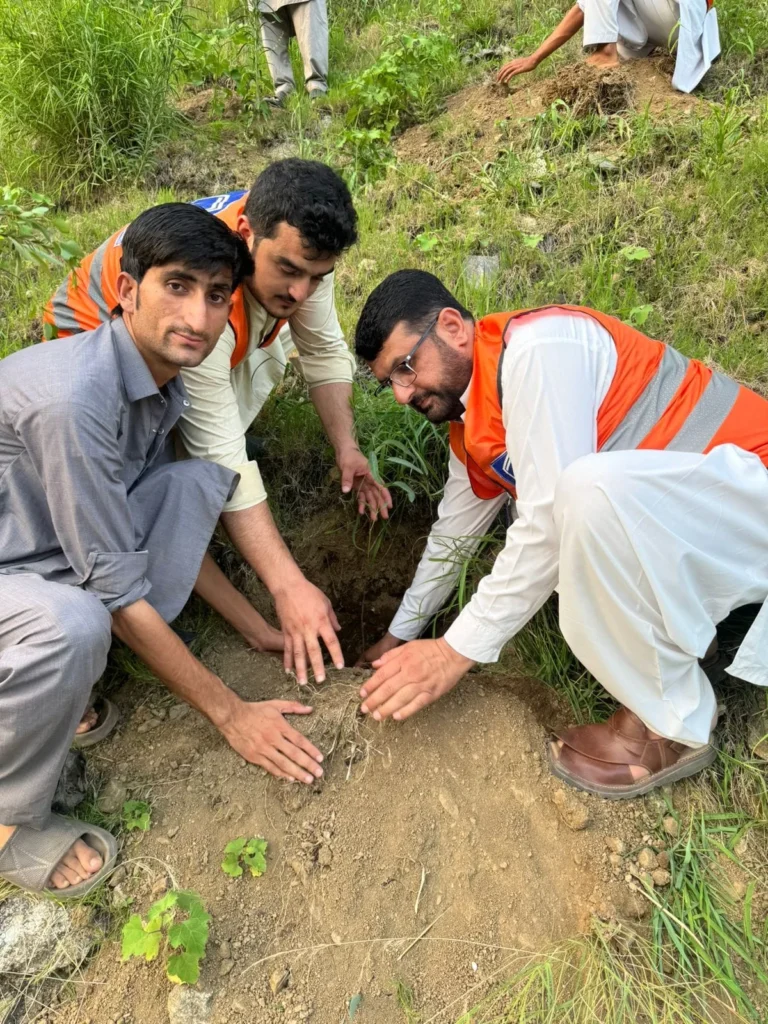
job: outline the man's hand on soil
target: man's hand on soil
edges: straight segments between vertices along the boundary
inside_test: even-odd
[[[235,751],[248,762],[258,765],[276,777],[311,784],[324,773],[320,765],[324,756],[309,740],[287,723],[284,714],[310,714],[313,708],[293,701],[274,700],[259,703],[241,702],[225,726],[221,726],[221,732]]]
[[[451,690],[475,662],[459,654],[442,638],[434,640],[415,640],[388,652],[372,663],[376,673],[365,683],[360,692],[363,703],[361,709],[363,713],[369,713],[378,721],[391,716],[398,721],[406,719]]]
[[[287,672],[294,669],[299,683],[304,686],[308,681],[307,663],[311,664],[315,679],[319,684],[325,680],[325,671],[321,646],[318,638],[322,639],[336,668],[344,668],[344,658],[336,633],[340,628],[337,618],[329,600],[320,590],[302,576],[274,594],[276,611],[281,623],[284,642],[284,666]]]
[[[356,667],[371,666],[380,659],[388,652],[403,644],[403,641],[388,632],[378,642],[370,647],[362,653],[356,663]]]
[[[506,83],[512,78],[520,74],[533,71],[538,65],[538,61],[532,56],[514,58],[513,60],[502,66],[497,75],[497,81],[500,83]]]
[[[349,447],[337,453],[337,463],[341,478],[342,491],[346,494],[355,491],[357,495],[359,515],[367,512],[372,522],[376,522],[380,514],[383,519],[388,519],[393,503],[389,490],[375,480],[367,459],[357,447]]]

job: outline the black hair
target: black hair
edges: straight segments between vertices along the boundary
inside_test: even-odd
[[[254,263],[247,246],[241,236],[233,231],[221,220],[201,208],[189,204],[176,202],[163,204],[151,208],[140,214],[126,229],[122,241],[121,269],[139,283],[150,268],[177,263],[189,269],[200,270],[213,274],[224,268],[231,269],[233,290],[248,276],[254,274]]]
[[[273,238],[280,222],[286,222],[300,232],[305,246],[319,254],[339,256],[357,241],[357,217],[348,188],[342,178],[326,164],[317,161],[289,158],[270,164],[257,178],[246,201],[244,212],[255,235],[260,238]]]
[[[437,277],[427,272],[414,269],[404,269],[390,275],[374,289],[366,301],[355,330],[355,349],[358,356],[369,362],[374,361],[397,324],[404,322],[412,332],[421,333],[443,308],[454,308],[467,320],[474,321],[473,316],[450,292]]]

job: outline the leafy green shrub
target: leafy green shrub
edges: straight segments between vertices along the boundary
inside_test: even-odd
[[[243,865],[248,868],[253,877],[259,877],[266,872],[266,857],[267,841],[261,838],[255,837],[248,839],[240,837],[226,844],[224,852],[224,859],[221,865],[223,872],[233,878],[240,878],[243,873]]]
[[[121,959],[125,961],[135,956],[142,957],[149,962],[155,960],[159,954],[164,935],[171,949],[179,951],[168,958],[166,969],[168,979],[178,984],[194,984],[198,981],[200,961],[204,958],[207,944],[210,918],[198,894],[192,891],[172,890],[150,907],[146,922],[137,914],[133,914],[123,927]],[[184,919],[177,920],[178,911],[187,915]]]
[[[394,132],[414,122],[426,120],[436,113],[441,98],[450,87],[458,61],[458,50],[450,36],[442,32],[428,34],[389,36],[383,41],[381,56],[347,84],[345,90],[348,107],[345,126],[339,137],[338,147],[350,160],[349,176],[352,186],[375,180],[393,159],[390,144]]]
[[[75,265],[84,254],[78,244],[67,236],[65,222],[51,213],[51,202],[43,195],[17,187],[3,186],[0,190],[0,271],[15,272],[27,263],[40,266],[69,267]]]
[[[6,167],[13,167],[19,180],[51,182],[83,190],[131,171],[137,175],[145,168],[157,143],[167,134],[172,114],[167,101],[182,24],[184,0],[36,0],[35,4],[0,0],[0,156]]]
[[[257,20],[246,12],[213,29],[194,30],[188,24],[182,38],[182,45],[176,67],[178,79],[194,86],[211,85],[223,95],[236,95],[250,109],[259,107],[264,97],[274,91],[271,81],[260,58],[261,44]]]

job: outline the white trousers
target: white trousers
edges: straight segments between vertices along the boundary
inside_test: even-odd
[[[715,8],[707,9],[706,0],[578,0],[584,15],[583,42],[586,46],[617,42],[619,53],[624,60],[647,56],[655,46],[668,47],[677,41],[675,70],[672,81],[674,87],[684,92],[691,92],[705,75],[720,52],[719,35]]]
[[[560,534],[560,620],[564,637],[579,660],[616,699],[636,713],[652,731],[694,747],[707,743],[716,706],[713,690],[698,662],[715,636],[715,626],[740,605],[764,602],[768,596],[768,472],[756,456],[726,444],[706,455],[657,451],[622,451],[589,455],[570,465],[559,479],[554,515]],[[762,609],[729,672],[759,685],[768,686],[768,610]]]

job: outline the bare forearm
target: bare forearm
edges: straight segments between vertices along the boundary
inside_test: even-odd
[[[265,501],[246,509],[222,514],[221,521],[237,549],[256,572],[274,597],[293,583],[303,579],[302,574],[276,527],[267,502]]]
[[[329,439],[337,454],[348,447],[357,447],[352,408],[352,388],[351,384],[341,382],[316,386],[311,390],[310,395]]]
[[[221,730],[231,719],[239,699],[211,672],[197,660],[148,602],[141,600],[112,615],[112,632],[131,648],[162,682],[174,693],[203,714]]]
[[[584,22],[583,11],[575,4],[567,13],[555,29],[532,55],[536,60],[538,64],[571,39],[583,26]]]

